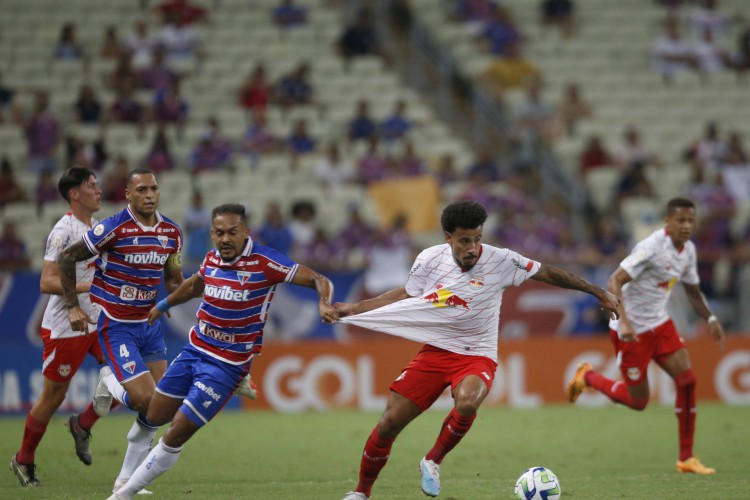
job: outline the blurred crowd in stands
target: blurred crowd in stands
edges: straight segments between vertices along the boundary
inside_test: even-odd
[[[46,202],[59,200],[55,185],[62,168],[85,165],[99,174],[105,201],[123,203],[126,174],[134,166],[145,166],[159,173],[178,169],[197,177],[206,171],[236,170],[238,157],[245,157],[254,170],[266,155],[287,155],[292,165],[305,155],[317,154],[313,174],[322,191],[333,192],[348,184],[366,185],[383,180],[432,174],[445,192],[483,203],[493,215],[485,231],[486,240],[542,261],[580,271],[595,268],[613,269],[635,242],[621,219],[617,203],[630,197],[655,197],[649,169],[659,169],[665,160],[641,142],[640,124],[624,124],[620,145],[611,145],[595,134],[587,138],[578,158],[580,179],[603,167],[617,166],[620,175],[611,212],[591,214],[583,231],[572,224],[571,206],[563,196],[540,200],[538,171],[534,168],[540,150],[554,150],[556,140],[579,135],[580,123],[594,118],[596,111],[586,100],[584,84],[570,81],[556,104],[542,97],[546,76],[524,53],[524,46],[533,42],[513,19],[512,11],[499,0],[453,0],[450,12],[451,23],[465,23],[475,33],[478,49],[494,56],[476,83],[502,102],[509,91],[523,93],[507,114],[512,118],[511,154],[500,155],[489,145],[477,145],[470,165],[458,165],[450,154],[431,159],[410,140],[410,132],[422,125],[409,116],[409,102],[396,98],[386,119],[374,119],[367,99],[358,101],[339,140],[321,143],[305,118],[290,120],[286,136],[268,130],[268,110],[321,109],[310,74],[315,61],[300,60],[292,70],[272,82],[265,62],[252,65],[236,96],[236,105],[244,111],[248,124],[241,138],[224,134],[218,116],[209,117],[186,158],[174,154],[173,141],[186,141],[185,126],[191,119],[191,104],[180,92],[185,76],[176,63],[185,58],[206,58],[197,25],[211,22],[210,11],[184,0],[168,0],[150,9],[161,19],[158,33],[150,33],[148,23],[140,21],[123,37],[115,26],[105,26],[100,48],[87,47],[77,42],[75,21],[62,25],[58,43],[50,49],[56,59],[88,61],[96,58],[116,61],[101,85],[115,96],[109,101],[102,99],[93,85],[82,85],[75,101],[69,103],[73,123],[101,126],[102,133],[93,141],[65,133],[65,118],[50,112],[50,93],[34,88],[34,109],[24,109],[13,101],[20,90],[0,83],[0,123],[21,129],[27,141],[28,162],[23,165],[3,156],[0,172],[0,208],[13,203],[34,203],[41,213]],[[278,205],[252,208],[253,237],[321,271],[368,269],[367,288],[375,294],[399,283],[416,252],[404,216],[381,228],[364,220],[357,206],[347,207],[348,221],[333,231],[318,217],[319,207],[307,200],[295,200],[288,214]],[[685,192],[700,205],[700,223],[695,239],[699,249],[701,277],[706,295],[715,297],[712,276],[716,262],[725,257],[734,267],[750,261],[750,226],[734,232],[731,221],[739,204],[750,202],[750,164],[741,134],[709,122],[703,134],[684,146],[683,164],[693,178]],[[727,23],[746,22],[723,13],[717,0],[693,2],[663,0],[665,34],[653,41],[653,68],[669,83],[678,72],[698,72],[707,76],[720,71],[736,70],[740,81],[750,66],[750,29],[744,27],[734,52],[720,45]],[[334,48],[344,61],[363,56],[381,57],[387,65],[399,54],[387,50],[370,11],[362,8],[342,28]],[[210,210],[197,188],[182,222],[186,236],[185,259],[188,267],[196,267],[209,247]],[[112,124],[127,124],[141,131],[152,130],[148,152],[137,161],[120,154],[111,154],[104,130]],[[540,0],[539,21],[546,29],[559,31],[561,40],[575,39],[578,20],[573,0]],[[0,239],[0,269],[23,269],[30,263],[12,222],[5,222]],[[293,30],[308,23],[309,9],[290,0],[281,0],[269,11],[269,21],[282,30]],[[22,168],[40,175],[35,192],[25,192],[13,175]],[[411,19],[408,1],[393,2],[404,14],[400,19]]]

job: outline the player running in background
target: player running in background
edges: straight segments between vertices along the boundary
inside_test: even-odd
[[[518,286],[529,278],[564,288],[581,290],[598,298],[602,308],[615,315],[619,301],[617,297],[573,274],[526,258],[510,250],[482,244],[482,227],[487,217],[485,209],[475,202],[461,201],[447,206],[440,217],[447,243],[423,250],[415,261],[405,285],[374,298],[352,304],[336,303],[342,321],[425,343],[421,350],[391,385],[386,409],[367,440],[362,457],[357,488],[345,496],[345,500],[363,500],[369,498],[374,483],[388,459],[392,445],[399,433],[414,419],[431,406],[449,385],[454,399],[454,407],[443,423],[435,443],[420,462],[422,492],[435,497],[440,493],[439,467],[444,458],[468,432],[483,401],[491,389],[497,366],[497,352],[500,311],[503,291],[510,286]]]
[[[145,169],[135,169],[128,173],[126,193],[128,206],[119,213],[102,221],[83,235],[82,239],[62,252],[59,259],[63,294],[71,329],[84,332],[94,320],[80,305],[76,292],[75,263],[97,256],[96,269],[91,287],[91,300],[102,307],[98,319],[99,341],[109,366],[102,368],[93,407],[100,416],[109,412],[112,396],[128,408],[139,413],[127,437],[128,446],[120,473],[115,483],[115,488],[124,483],[149,451],[157,428],[145,418],[155,385],[167,369],[166,348],[160,323],[149,325],[147,321],[149,310],[153,306],[163,274],[167,291],[174,291],[184,280],[181,267],[182,232],[178,225],[158,212],[159,188],[154,173]]]
[[[61,217],[48,236],[40,282],[40,291],[50,295],[42,320],[41,330],[44,347],[43,354],[43,382],[42,393],[29,412],[26,420],[21,448],[11,460],[10,467],[18,478],[21,486],[39,486],[40,482],[36,474],[35,451],[40,442],[53,415],[64,401],[71,380],[89,352],[100,364],[104,363],[103,355],[93,328],[88,328],[84,331],[73,331],[69,324],[60,281],[60,271],[57,261],[59,254],[72,243],[77,241],[98,222],[92,216],[101,208],[101,190],[95,175],[87,168],[72,168],[64,172],[58,183],[60,194],[69,203],[70,211]],[[73,436],[78,457],[86,465],[92,464],[92,456],[89,448],[90,430],[99,417],[94,411],[93,405],[89,404],[82,414],[69,416],[68,422],[69,430]],[[96,316],[96,306],[89,301],[88,293],[94,273],[93,258],[77,263],[74,271],[76,279],[75,291],[83,311],[90,316]]]
[[[325,322],[334,322],[339,315],[332,305],[333,285],[327,278],[270,248],[254,243],[250,237],[244,206],[236,204],[224,204],[213,209],[211,235],[216,248],[207,254],[198,272],[152,309],[149,315],[149,323],[154,323],[160,315],[171,307],[202,296],[203,300],[196,314],[197,322],[189,333],[189,341],[171,364],[163,378],[159,382],[148,410],[148,421],[160,425],[172,421],[171,425],[154,448],[126,483],[112,495],[110,499],[128,499],[175,464],[185,443],[220,411],[237,385],[249,372],[252,356],[261,350],[263,327],[278,283],[290,283],[315,289],[319,297],[319,313]]]
[[[588,362],[581,362],[567,389],[568,400],[573,403],[586,388],[594,388],[616,402],[637,410],[644,410],[650,397],[646,368],[652,359],[674,379],[676,387],[675,410],[678,422],[679,438],[679,455],[676,465],[677,471],[683,473],[714,474],[715,469],[704,466],[693,454],[693,440],[696,417],[695,394],[696,377],[692,370],[687,350],[667,312],[667,304],[673,285],[682,281],[689,303],[696,314],[708,322],[710,332],[723,349],[725,339],[724,332],[716,316],[712,314],[700,290],[695,246],[689,239],[696,228],[695,205],[690,199],[674,198],[666,206],[665,226],[638,243],[608,280],[608,290],[623,299],[619,311],[619,320],[610,321],[610,335],[624,382],[611,380],[596,372]]]

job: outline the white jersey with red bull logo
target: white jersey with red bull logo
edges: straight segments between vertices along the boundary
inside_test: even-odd
[[[87,231],[97,224],[96,219],[91,219],[91,227],[77,218],[69,211],[54,226],[47,239],[44,261],[56,262],[61,252],[70,245],[79,241]],[[68,317],[68,310],[61,295],[51,295],[43,316],[41,327],[51,332],[50,337],[54,339],[75,337],[85,335],[84,331],[72,331]],[[92,282],[95,270],[95,256],[90,259],[76,263],[76,282]],[[79,303],[83,311],[94,321],[98,318],[99,310],[97,305],[90,302],[89,293],[80,293],[78,297]],[[89,325],[90,330],[95,330],[95,325]]]
[[[463,269],[456,261],[448,243],[427,248],[417,257],[404,288],[411,297],[365,313],[343,318],[344,322],[435,346],[453,352],[466,355],[485,356],[497,362],[498,333],[503,290],[511,286],[517,286],[533,276],[539,269],[541,264],[510,250],[486,245],[481,246],[476,264],[471,269]]]
[[[634,330],[638,334],[646,332],[666,322],[669,318],[667,304],[673,287],[678,281],[693,285],[700,284],[697,269],[697,254],[695,246],[690,240],[684,243],[681,248],[676,248],[665,229],[659,229],[637,244],[629,255],[621,262],[620,267],[633,279],[622,287],[622,299],[627,317]],[[610,320],[610,328],[618,332],[619,320]]]

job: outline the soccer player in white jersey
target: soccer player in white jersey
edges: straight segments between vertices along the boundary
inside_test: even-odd
[[[64,401],[71,380],[84,360],[87,353],[92,355],[100,364],[104,363],[102,351],[98,343],[95,327],[89,327],[87,331],[72,331],[67,318],[67,310],[61,295],[60,272],[57,259],[62,250],[80,239],[82,235],[97,223],[93,216],[101,207],[101,190],[94,174],[86,168],[72,168],[64,172],[57,185],[63,198],[69,203],[70,211],[61,217],[48,236],[40,282],[41,293],[51,294],[41,324],[43,344],[43,383],[41,395],[29,412],[26,420],[21,447],[11,460],[10,467],[18,478],[21,486],[39,487],[40,482],[36,473],[35,452],[53,415]],[[87,465],[91,465],[92,457],[89,449],[90,429],[99,417],[94,411],[93,405],[89,404],[82,414],[69,416],[68,425],[75,442],[76,452],[80,460]],[[95,306],[89,301],[88,294],[94,272],[93,259],[78,263],[75,270],[76,278],[75,289],[82,307],[90,315],[96,315]]]
[[[405,285],[374,298],[354,303],[336,303],[342,321],[425,343],[421,350],[390,386],[391,390],[385,411],[366,442],[361,461],[358,486],[344,500],[363,500],[369,498],[374,482],[388,459],[392,445],[398,435],[408,424],[436,401],[446,387],[450,386],[455,405],[443,423],[435,443],[420,462],[423,493],[434,497],[440,493],[439,467],[446,454],[455,447],[469,430],[483,401],[491,389],[497,366],[497,346],[502,293],[507,287],[520,285],[529,278],[561,287],[583,291],[598,298],[602,308],[614,315],[618,308],[619,298],[575,275],[529,259],[515,252],[482,243],[482,227],[487,217],[485,209],[475,202],[461,201],[447,206],[440,217],[447,243],[427,248],[417,257]]]
[[[665,225],[637,244],[608,279],[608,289],[622,299],[618,320],[610,321],[610,335],[624,382],[612,380],[593,370],[589,362],[582,362],[567,388],[569,402],[575,402],[580,394],[588,388],[597,390],[616,402],[640,411],[646,407],[649,399],[647,368],[652,359],[673,378],[676,386],[675,410],[679,428],[679,455],[676,466],[679,473],[714,474],[716,470],[703,465],[693,454],[693,440],[696,417],[695,400],[696,376],[692,370],[687,350],[667,312],[667,303],[673,286],[681,281],[690,304],[697,315],[707,321],[711,335],[719,342],[722,349],[725,341],[724,332],[716,316],[712,314],[699,288],[695,246],[689,239],[696,228],[695,204],[687,198],[674,198],[667,203]]]

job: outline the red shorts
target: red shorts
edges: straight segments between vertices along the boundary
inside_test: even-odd
[[[489,358],[482,356],[471,356],[454,353],[434,346],[424,345],[418,354],[404,369],[399,377],[390,385],[390,389],[412,401],[423,411],[430,407],[440,396],[446,387],[450,385],[452,391],[467,375],[475,375],[481,378],[490,391],[498,364]]]
[[[43,373],[44,377],[55,382],[65,382],[70,381],[82,363],[88,352],[100,363],[103,359],[103,355],[96,332],[88,335],[65,338],[51,339],[51,330],[43,329],[41,331],[44,345],[43,354]]]
[[[620,340],[616,331],[610,329],[610,336],[614,346],[620,370],[626,385],[637,385],[646,379],[648,364],[652,359],[656,360],[669,355],[686,346],[678,333],[672,320],[668,321],[646,332],[639,334],[636,342],[624,342]]]

